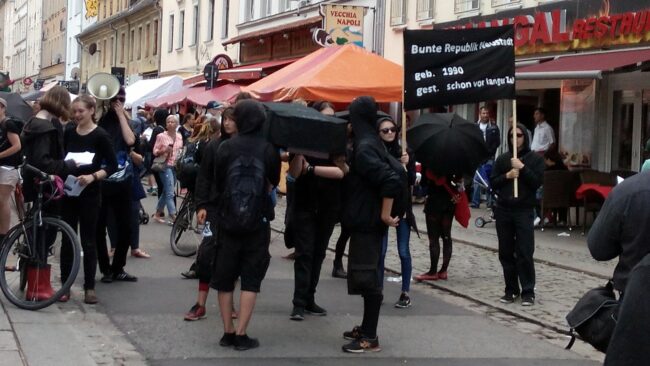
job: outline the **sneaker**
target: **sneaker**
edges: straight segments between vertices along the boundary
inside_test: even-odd
[[[112,277],[114,281],[133,282],[137,282],[138,278],[132,275],[131,275],[124,271],[121,272],[113,275]]]
[[[500,302],[505,304],[509,304],[513,303],[518,296],[518,294],[511,294],[507,293],[499,299]]]
[[[523,297],[522,295],[522,300],[521,305],[524,306],[533,306],[535,303],[535,297],[531,295],[524,295]]]
[[[360,326],[355,326],[351,331],[347,331],[343,333],[343,338],[347,340],[357,340],[362,338],[361,330]]]
[[[189,312],[185,314],[184,319],[186,321],[194,321],[206,318],[206,310],[205,306],[201,306],[198,304],[194,304],[196,305],[193,305]]]
[[[378,340],[378,337],[372,338],[368,338],[364,337],[353,341],[341,347],[344,352],[354,353],[375,352],[381,351]]]
[[[222,337],[219,342],[219,345],[223,347],[229,347],[234,345],[236,336],[235,333],[224,333]]]
[[[305,307],[305,312],[311,315],[318,316],[325,316],[327,315],[327,311],[315,303],[313,303]]]
[[[195,270],[191,269],[190,270],[183,272],[181,272],[181,274],[184,278],[189,279],[197,279],[198,277],[197,273]]]
[[[149,187],[151,188],[147,189],[147,193],[154,195],[157,194],[158,188],[154,186],[155,187]]]
[[[291,320],[300,321],[304,320],[304,314],[305,310],[303,307],[295,306],[294,306],[291,314],[290,317]]]
[[[345,279],[347,278],[347,274],[345,270],[341,267],[335,266],[334,267],[332,271],[332,277],[337,278]]]
[[[108,272],[110,273],[103,274],[101,279],[99,280],[103,283],[112,283],[113,281],[113,277],[112,273]]]
[[[98,299],[96,295],[96,293],[94,289],[86,289],[84,295],[84,303],[89,304],[96,304],[98,303]]]
[[[402,293],[400,296],[399,300],[394,304],[395,308],[407,308],[411,306],[411,302],[410,298],[406,293]]]
[[[244,351],[250,349],[259,347],[259,342],[257,339],[248,337],[247,335],[236,335],[233,343],[234,347],[234,349],[240,351]]]

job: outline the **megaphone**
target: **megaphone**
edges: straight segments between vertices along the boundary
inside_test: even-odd
[[[104,101],[109,100],[116,96],[119,91],[121,86],[119,80],[114,75],[107,73],[97,73],[92,76],[87,82],[86,88],[89,94],[91,95],[99,101]]]

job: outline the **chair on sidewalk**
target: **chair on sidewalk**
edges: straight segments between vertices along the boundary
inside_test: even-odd
[[[598,185],[611,187],[615,186],[617,182],[617,178],[616,174],[597,171],[595,170],[585,170],[580,172],[580,183],[583,184],[599,184]],[[591,212],[594,220],[604,203],[605,198],[600,195],[592,193],[587,193],[583,198],[583,204],[584,208],[583,213],[583,226],[582,235],[586,235],[586,230],[587,212]]]
[[[544,171],[543,196],[541,202],[541,206],[542,218],[548,209],[566,210],[567,216],[566,226],[572,231],[570,207],[576,207],[573,203],[572,196],[575,196],[576,183],[574,173],[569,171],[556,170],[554,171]],[[543,219],[541,229],[543,231],[546,225]],[[576,211],[576,216],[578,215]]]

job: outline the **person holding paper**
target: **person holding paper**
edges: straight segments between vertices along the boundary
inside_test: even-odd
[[[95,278],[97,263],[96,238],[96,231],[101,202],[101,188],[99,181],[114,173],[117,169],[116,155],[112,146],[110,137],[106,131],[95,124],[93,120],[96,108],[95,100],[87,95],[82,95],[73,100],[73,117],[77,127],[73,129],[67,129],[64,138],[64,149],[66,154],[73,153],[89,153],[93,156],[90,164],[80,164],[70,172],[82,190],[77,197],[66,195],[63,213],[63,218],[75,231],[79,231],[84,254],[83,258],[84,272],[84,302],[91,304],[97,303],[97,297],[95,293]],[[71,253],[62,253],[62,278],[64,282],[70,271],[71,263],[63,259],[71,260]],[[70,294],[62,296],[61,301],[68,301]]]

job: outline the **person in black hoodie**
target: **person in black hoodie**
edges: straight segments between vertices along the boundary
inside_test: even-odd
[[[343,333],[344,338],[352,341],[342,347],[344,352],[359,353],[380,351],[377,333],[380,308],[383,298],[379,272],[381,256],[382,239],[388,226],[397,227],[400,218],[391,216],[393,200],[401,194],[402,185],[399,176],[390,162],[392,158],[380,140],[376,130],[377,106],[373,98],[365,96],[355,99],[350,106],[350,119],[354,134],[354,154],[345,189],[344,207],[342,215],[342,224],[347,227],[351,234],[348,263],[348,294],[353,295],[362,295],[364,300],[363,324]],[[403,169],[398,162],[399,169]]]
[[[517,158],[513,158],[512,127],[508,132],[508,138],[509,152],[504,153],[497,158],[490,178],[491,184],[498,197],[495,212],[496,227],[499,244],[499,259],[503,268],[505,283],[505,295],[499,299],[503,303],[511,303],[521,294],[522,306],[533,306],[535,299],[535,273],[533,257],[534,249],[534,208],[537,202],[536,197],[536,192],[543,182],[544,162],[541,156],[530,150],[530,143],[524,126],[518,123],[515,131],[517,139]],[[516,178],[518,182],[518,197],[514,197],[514,182]]]
[[[234,346],[236,350],[245,350],[259,346],[259,340],[247,336],[246,332],[255,304],[257,295],[269,264],[270,222],[274,217],[270,192],[280,181],[280,157],[276,149],[261,136],[261,130],[267,115],[262,104],[253,100],[242,100],[235,105],[234,115],[238,132],[236,136],[222,143],[217,152],[214,166],[215,170],[214,193],[217,197],[217,251],[211,284],[218,292],[219,305],[224,326],[224,334],[220,341],[221,346]],[[237,278],[241,279],[240,311],[237,329],[232,320],[232,305],[234,288]],[[242,210],[241,201],[237,199],[239,191],[245,193],[249,207],[258,207],[259,211]],[[244,183],[235,190],[230,186],[237,183],[239,176]],[[244,221],[252,226],[245,228],[240,227]],[[205,208],[204,204],[199,203],[198,209]],[[254,192],[249,187],[260,187]],[[240,220],[244,215],[251,220]]]

